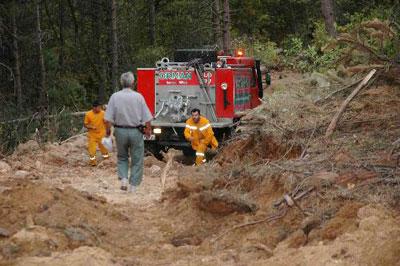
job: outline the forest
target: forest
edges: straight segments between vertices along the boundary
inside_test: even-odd
[[[387,22],[399,31],[399,5],[397,0],[368,1],[364,0],[326,0],[322,1],[300,0],[205,0],[140,0],[136,1],[120,0],[55,0],[7,0],[0,3],[0,122],[0,135],[3,142],[1,149],[6,152],[38,128],[42,129],[41,137],[62,139],[81,129],[69,122],[80,120],[67,114],[87,110],[95,98],[105,103],[109,96],[118,89],[118,76],[124,71],[134,71],[139,67],[154,66],[156,61],[164,57],[172,57],[174,50],[180,48],[208,48],[230,52],[239,47],[245,48],[248,55],[258,57],[268,69],[290,68],[304,72],[323,71],[337,67],[343,59],[343,44],[331,49],[326,49],[335,37],[344,32],[348,33],[366,21],[374,19]],[[395,59],[399,50],[398,33],[389,40],[374,47],[390,61]],[[41,120],[50,115],[65,118],[49,123]],[[370,37],[361,41],[375,45],[377,41]],[[65,125],[59,130],[52,130],[60,124]]]

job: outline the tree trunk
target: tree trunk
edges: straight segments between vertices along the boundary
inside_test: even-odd
[[[330,36],[335,38],[337,35],[337,33],[335,28],[335,24],[334,5],[334,0],[321,0],[321,10],[324,17],[325,25],[327,31]]]
[[[13,51],[15,63],[14,69],[15,75],[15,80],[14,84],[17,97],[17,105],[19,110],[22,110],[23,99],[22,92],[21,78],[20,65],[19,49],[18,44],[18,39],[17,41],[18,36],[16,20],[16,13],[17,11],[16,4],[15,0],[13,2],[13,4],[11,14],[12,25]]]
[[[149,0],[149,32],[150,44],[154,46],[156,37],[155,34],[155,28],[156,24],[155,19],[155,0]]]
[[[98,95],[98,99],[100,103],[104,103],[106,96],[105,84],[104,77],[105,77],[104,72],[102,56],[101,51],[102,51],[101,42],[101,38],[98,37],[101,35],[100,18],[102,15],[101,5],[97,4],[98,0],[91,0],[91,35],[92,33],[91,40],[91,45],[94,49],[93,53],[95,58],[94,61],[101,74],[101,77],[97,78]]]
[[[118,48],[117,27],[117,9],[116,11],[117,5],[116,0],[112,0],[111,5],[112,3],[111,10],[111,14],[112,34],[112,87],[113,91],[117,91],[118,87],[117,83],[118,67]]]
[[[224,0],[224,12],[223,38],[223,47],[225,55],[228,55],[230,52],[230,13],[229,0]]]
[[[64,11],[64,0],[59,0],[59,39],[60,43],[59,62],[59,66],[61,71],[62,71],[64,63],[64,42],[65,44],[64,37],[64,24],[65,20]]]
[[[72,21],[73,19],[74,29],[74,39],[75,45],[78,45],[79,41],[79,29],[77,19],[76,17],[74,3],[73,4],[72,0],[67,0],[68,5],[71,13]]]
[[[45,64],[43,55],[42,40],[42,36],[40,20],[41,20],[40,9],[40,5],[38,1],[36,4],[36,36],[38,47],[39,60],[40,74],[40,82],[39,101],[40,107],[47,110],[48,104],[47,88],[46,79],[46,75]]]
[[[220,0],[214,0],[213,13],[213,22],[214,36],[214,40],[218,47],[218,48],[222,48],[223,47],[223,43],[221,31],[221,23],[220,14],[221,16],[220,7]]]

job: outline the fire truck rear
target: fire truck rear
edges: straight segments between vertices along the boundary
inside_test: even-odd
[[[191,115],[190,111],[194,108],[200,109],[202,115],[210,121],[216,137],[219,142],[227,139],[243,111],[258,106],[263,95],[260,66],[260,61],[244,56],[241,51],[235,52],[235,56],[218,56],[214,50],[176,50],[173,63],[167,57],[156,63],[156,68],[138,68],[137,73],[137,89],[144,97],[148,106],[154,117],[152,124],[153,131],[151,139],[145,141],[147,149],[156,154],[169,148],[181,149],[187,155],[192,154],[190,143],[185,140],[183,133],[185,126],[185,122]]]

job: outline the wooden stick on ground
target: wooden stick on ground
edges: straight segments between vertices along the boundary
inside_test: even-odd
[[[167,154],[166,155],[168,159],[167,158],[167,163],[162,172],[160,182],[161,180],[161,191],[163,192],[165,187],[166,177],[170,168],[171,168],[173,160],[175,156],[178,151],[174,149],[169,149]]]
[[[373,76],[376,72],[376,69],[372,69],[369,73],[363,80],[356,88],[347,98],[342,104],[339,110],[334,117],[331,122],[326,132],[325,137],[328,138],[332,135],[334,130],[335,130],[337,123],[348,105],[351,101],[358,93],[368,82]]]

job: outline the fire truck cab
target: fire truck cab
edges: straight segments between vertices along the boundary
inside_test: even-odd
[[[191,109],[196,108],[200,109],[202,115],[210,121],[216,137],[220,143],[229,136],[236,123],[244,111],[258,106],[263,95],[260,66],[260,61],[250,57],[246,57],[239,51],[233,56],[217,56],[217,52],[213,50],[185,49],[186,50],[176,50],[173,63],[167,57],[157,62],[155,68],[137,68],[137,89],[144,97],[148,106],[154,117],[152,123],[152,138],[145,141],[146,148],[156,154],[169,148],[179,149],[188,155],[193,153],[190,143],[185,140],[183,132],[185,127],[185,122],[191,115]]]

